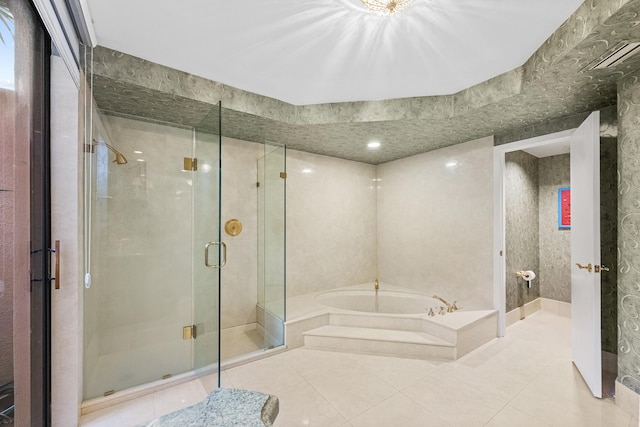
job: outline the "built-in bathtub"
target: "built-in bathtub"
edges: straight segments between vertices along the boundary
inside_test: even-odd
[[[454,360],[497,337],[497,310],[458,310],[448,313],[446,304],[439,299],[404,288],[382,283],[377,293],[371,284],[354,286],[323,292],[287,298],[287,321],[285,325],[286,346],[290,349],[303,346],[331,350],[415,358]]]
[[[442,301],[420,294],[411,292],[379,290],[352,289],[350,290],[336,290],[320,293],[315,296],[315,300],[320,304],[332,308],[361,312],[408,315],[413,314],[418,315],[423,314],[427,314],[430,308],[437,309],[443,305]]]

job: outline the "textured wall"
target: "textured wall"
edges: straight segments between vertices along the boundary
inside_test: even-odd
[[[289,148],[377,164],[397,159],[490,135],[508,133],[516,129],[534,127],[549,120],[594,110],[616,103],[616,79],[640,66],[640,57],[630,58],[615,69],[584,71],[585,67],[619,41],[638,39],[637,12],[640,0],[586,0],[522,66],[452,95],[357,102],[294,106],[274,99],[261,96],[103,48],[95,49],[95,65],[98,103],[104,108],[160,119],[177,107],[186,120],[200,120],[206,113],[202,108],[223,100],[223,107],[239,120],[225,121],[227,135],[246,140],[269,140],[287,144]],[[376,151],[361,150],[359,143],[372,135],[384,141],[384,149]],[[125,104],[120,101],[129,98]]]
[[[14,101],[15,93],[11,91],[0,89],[0,109],[2,113],[0,117],[0,158],[2,162],[0,166],[0,191],[0,214],[0,349],[0,385],[13,379],[13,288],[14,284],[13,273],[14,257],[13,253],[14,247],[14,195],[13,190],[15,185],[14,166],[14,141],[15,128]]]
[[[570,154],[542,158],[539,159],[539,196],[540,264],[539,275],[540,297],[571,303],[571,230],[558,228],[558,187],[570,187]]]
[[[612,353],[617,353],[618,332],[617,327],[617,287],[618,271],[616,267],[618,263],[617,237],[618,233],[617,227],[618,217],[618,161],[617,157],[618,153],[617,138],[600,138],[600,191],[601,264],[610,268],[610,272],[601,272],[601,328],[602,350]]]
[[[640,213],[640,143],[640,82],[640,70],[618,82],[618,125],[619,150],[618,157],[619,188],[618,210],[618,247],[619,253],[618,278],[618,327],[619,331],[618,356],[618,380],[637,393],[640,393],[640,285]]]
[[[380,279],[391,284],[408,287],[432,294],[436,294],[448,300],[458,300],[460,306],[466,308],[489,308],[493,306],[492,260],[493,238],[493,138],[489,137],[383,164],[378,166],[378,267]]]
[[[376,166],[291,150],[287,150],[287,285],[287,296],[294,296],[376,280]]]
[[[539,223],[538,216],[539,204],[538,185],[539,181],[538,172],[538,159],[530,154],[520,151],[505,153],[505,194],[504,198],[505,208],[505,234],[506,246],[505,250],[506,276],[506,312],[510,311],[539,297],[540,293],[540,282],[538,277],[531,282],[531,288],[528,288],[526,281],[515,276],[516,271],[531,270],[538,274],[539,270]]]

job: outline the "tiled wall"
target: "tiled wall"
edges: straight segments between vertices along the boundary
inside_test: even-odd
[[[257,282],[257,211],[258,191],[256,186],[257,178],[257,160],[264,155],[263,145],[229,138],[223,138],[222,147],[222,224],[233,218],[240,220],[243,226],[242,232],[236,236],[231,236],[222,231],[222,240],[227,244],[227,263],[221,271],[221,296],[223,303],[221,318],[223,328],[243,325],[256,322]]]
[[[438,295],[448,300],[458,300],[460,306],[466,308],[493,307],[492,261],[493,232],[493,137],[489,137],[387,163],[378,166],[378,264],[379,276],[382,281]]]
[[[376,166],[293,150],[287,150],[287,295],[293,296],[321,291],[375,280],[376,276],[376,186],[381,183],[376,181]]]
[[[562,229],[558,227],[558,189],[564,187],[570,187],[570,154],[539,158],[539,227],[540,267],[538,275],[541,297],[571,303],[571,297],[571,233],[570,229]]]
[[[640,347],[638,343],[640,336],[640,269],[640,195],[640,148],[640,125],[637,120],[640,115],[640,70],[618,81],[618,173],[619,177],[618,220],[618,249],[619,253],[618,278],[618,379],[622,384],[640,394]]]
[[[530,270],[539,275],[539,191],[538,158],[522,151],[517,151],[505,154],[505,171],[504,175],[505,231],[506,301],[506,308],[507,312],[532,301],[540,296],[540,280],[537,278],[531,281],[531,289],[523,278],[516,277],[516,271]]]

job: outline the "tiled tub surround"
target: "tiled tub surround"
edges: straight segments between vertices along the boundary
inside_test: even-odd
[[[446,299],[450,296],[463,302],[464,309],[484,309],[493,307],[493,190],[493,137],[488,137],[377,166],[377,219],[378,277],[384,281],[430,295],[436,294]]]
[[[286,252],[287,297],[303,295],[374,280],[377,276],[376,257],[376,219],[376,166],[293,150],[287,150],[287,216],[286,233],[287,237]]]
[[[461,310],[428,316],[428,308],[445,304],[430,297],[434,294],[421,295],[412,290],[381,282],[378,295],[380,307],[385,307],[385,312],[375,312],[369,307],[362,307],[356,299],[352,308],[340,304],[342,308],[331,307],[322,302],[333,302],[331,293],[342,294],[349,293],[360,294],[362,299],[369,292],[375,301],[375,291],[371,282],[329,291],[288,298],[288,320],[285,325],[287,349],[303,346],[313,348],[410,358],[454,360],[496,337],[497,325],[497,310]],[[390,314],[391,310],[400,312],[407,308],[411,314]],[[403,298],[416,298],[415,304],[408,304]],[[422,313],[416,312],[415,305],[423,305]]]

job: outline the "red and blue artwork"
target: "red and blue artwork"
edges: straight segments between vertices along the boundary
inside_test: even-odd
[[[571,226],[571,199],[570,190],[569,186],[564,188],[558,188],[558,227],[562,229],[569,229]]]

